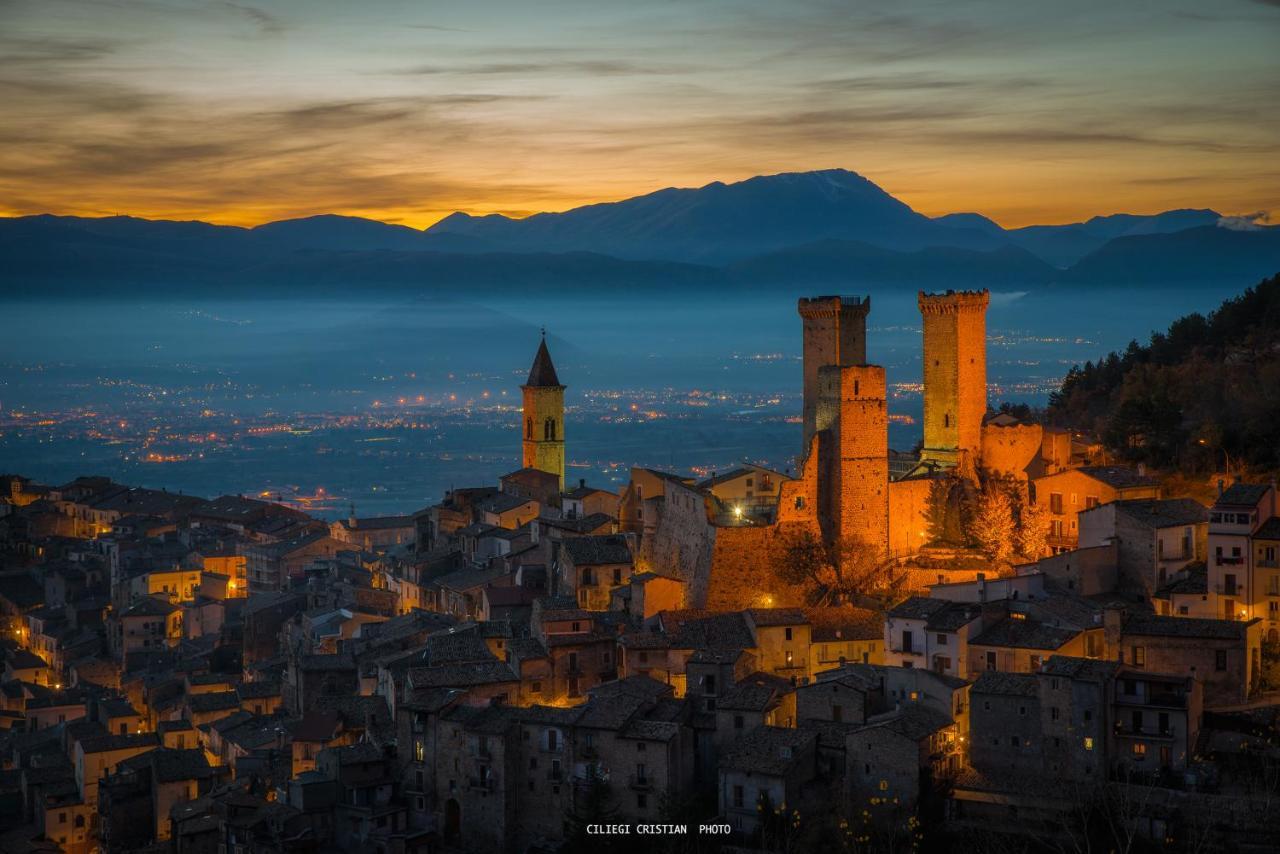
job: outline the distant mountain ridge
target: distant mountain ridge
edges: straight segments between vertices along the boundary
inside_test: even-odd
[[[86,218],[45,215],[0,219],[0,280],[6,295],[93,292],[98,285],[153,292],[160,287],[180,292],[211,288],[241,292],[278,286],[306,290],[475,285],[499,289],[536,285],[570,292],[617,288],[856,288],[865,286],[1033,288],[1060,285],[1236,283],[1280,271],[1280,227],[1224,228],[1222,216],[1213,210],[1176,210],[1150,216],[1116,214],[1067,225],[1007,229],[976,212],[926,218],[857,173],[833,169],[758,177],[732,184],[717,182],[695,189],[666,189],[630,199],[519,219],[456,213],[425,230],[349,216],[325,215],[273,222],[251,228],[124,217]]]

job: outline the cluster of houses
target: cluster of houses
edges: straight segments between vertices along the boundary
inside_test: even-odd
[[[618,523],[627,497],[581,485],[563,492],[553,474],[521,468],[492,487],[460,489],[413,516],[323,522],[284,505],[230,495],[210,501],[83,478],[53,489],[10,476],[0,526],[6,566],[0,577],[4,667],[0,693],[0,827],[5,851],[315,852],[341,848],[386,852],[556,850],[597,814],[615,823],[661,823],[682,803],[708,803],[741,843],[767,846],[768,818],[781,810],[895,824],[926,811],[948,828],[1053,828],[1086,794],[1121,784],[1147,786],[1144,833],[1178,841],[1196,809],[1228,810],[1235,834],[1266,834],[1255,780],[1239,768],[1276,750],[1257,728],[1268,707],[1270,649],[1280,628],[1275,487],[1263,484],[1225,484],[1213,506],[1154,496],[1076,500],[1078,544],[1000,575],[982,573],[922,586],[884,610],[845,605],[715,610],[692,607],[685,579],[644,564],[641,532]],[[667,475],[691,494],[762,479],[760,470],[745,469],[701,484]],[[661,474],[637,469],[637,484]]]

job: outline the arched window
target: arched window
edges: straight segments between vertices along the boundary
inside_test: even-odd
[[[528,418],[526,424],[526,438],[530,440],[534,439],[534,423],[532,418]]]
[[[544,440],[555,440],[556,436],[555,435],[556,431],[555,420],[551,418],[547,418],[544,424]]]

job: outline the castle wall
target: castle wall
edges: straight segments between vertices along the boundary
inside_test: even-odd
[[[989,291],[948,292],[944,294],[918,293],[918,304],[922,315],[924,334],[923,370],[924,392],[924,458],[941,462],[958,463],[965,459],[975,466],[982,450],[982,422],[987,410],[985,312],[989,302]]]
[[[644,536],[637,562],[637,571],[653,570],[680,578],[687,586],[687,607],[704,607],[713,563],[712,557],[718,531],[709,521],[704,496],[695,490],[668,480],[665,484],[665,494],[658,504],[658,518],[652,532]]]
[[[1011,476],[1026,481],[1029,477],[1041,474],[1039,463],[1044,440],[1044,430],[1039,424],[1021,424],[1004,426],[993,424],[987,424],[982,427],[981,456],[982,467],[994,473]]]
[[[926,477],[908,479],[888,483],[889,512],[889,536],[888,543],[889,553],[894,556],[903,556],[915,554],[928,543],[928,502],[933,481]]]

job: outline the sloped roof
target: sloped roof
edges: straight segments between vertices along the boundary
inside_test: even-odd
[[[1263,497],[1269,488],[1269,484],[1254,484],[1238,482],[1229,486],[1215,501],[1215,506],[1230,506],[1243,507],[1256,505]]]
[[[562,387],[558,377],[547,347],[544,333],[532,365],[526,385],[530,387]]]

